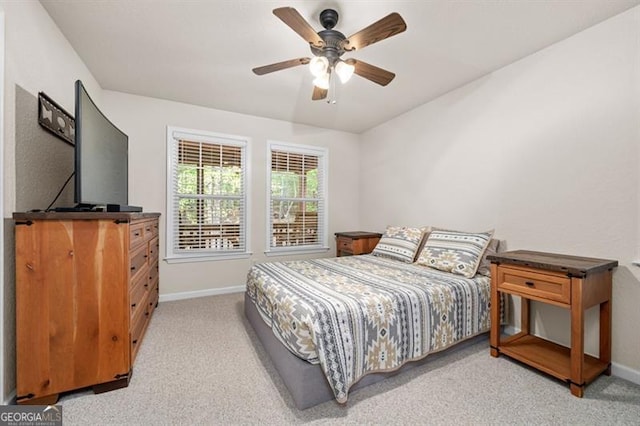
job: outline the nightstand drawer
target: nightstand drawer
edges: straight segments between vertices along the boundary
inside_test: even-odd
[[[382,234],[370,232],[357,231],[353,232],[342,232],[336,233],[336,256],[368,254],[373,250],[380,239]]]
[[[543,274],[522,268],[500,267],[498,277],[498,290],[503,291],[517,295],[525,295],[534,299],[545,299],[563,303],[570,304],[571,290],[571,282],[568,276]]]
[[[352,239],[347,238],[343,237],[338,237],[337,240],[337,249],[343,251],[348,251],[352,252],[353,250],[353,244],[354,240]]]

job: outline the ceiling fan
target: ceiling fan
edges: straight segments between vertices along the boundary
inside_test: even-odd
[[[406,24],[398,13],[392,13],[361,30],[347,38],[343,33],[333,29],[338,21],[338,13],[332,9],[325,9],[320,14],[320,22],[324,29],[318,32],[292,7],[283,7],[272,10],[274,14],[309,43],[313,58],[306,57],[294,59],[254,68],[253,72],[258,75],[262,75],[301,65],[309,65],[311,73],[315,76],[312,100],[318,100],[327,98],[331,77],[334,72],[343,84],[354,74],[369,80],[380,85],[385,86],[393,80],[395,74],[386,70],[352,58],[344,60],[340,58],[344,53],[355,51],[400,33],[406,30]]]

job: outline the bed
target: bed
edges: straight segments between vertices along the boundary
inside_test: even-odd
[[[297,407],[303,409],[331,399],[345,404],[350,391],[369,385],[399,371],[411,368],[433,353],[438,352],[488,331],[490,326],[490,277],[474,273],[472,278],[379,255],[356,256],[256,264],[249,270],[245,298],[245,314],[290,392]]]

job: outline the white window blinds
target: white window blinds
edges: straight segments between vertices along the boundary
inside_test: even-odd
[[[171,131],[169,140],[171,147],[169,168],[171,193],[169,218],[170,226],[168,230],[170,249],[167,257],[216,256],[224,256],[247,253],[246,149],[246,140],[196,132]]]
[[[269,180],[270,184],[269,203],[269,226],[268,243],[269,251],[294,251],[326,247],[326,150],[308,147],[304,148],[293,145],[271,143],[269,151]]]

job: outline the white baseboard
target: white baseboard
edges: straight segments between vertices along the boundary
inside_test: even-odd
[[[629,381],[636,384],[640,385],[640,371],[631,368],[614,362],[612,362],[612,375],[616,376]]]
[[[182,300],[203,297],[227,294],[234,293],[240,293],[245,291],[246,287],[245,285],[240,285],[242,286],[238,286],[219,288],[202,290],[176,293],[164,294],[159,296],[159,302],[164,302]]]

